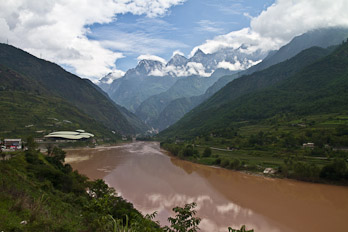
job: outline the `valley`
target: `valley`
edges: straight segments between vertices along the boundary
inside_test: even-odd
[[[197,0],[98,0],[44,1],[37,3],[28,0],[0,2],[0,231],[33,232],[238,232],[298,232],[345,231],[348,225],[348,41],[348,1],[280,0],[239,1]]]

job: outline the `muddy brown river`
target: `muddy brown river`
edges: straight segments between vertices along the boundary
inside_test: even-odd
[[[309,183],[280,179],[275,179],[251,175],[239,172],[195,164],[171,157],[161,150],[158,143],[152,142],[138,142],[118,146],[90,149],[68,150],[66,161],[75,169],[93,179],[102,178],[110,186],[115,188],[116,192],[134,204],[134,206],[144,214],[158,212],[157,220],[163,225],[167,224],[167,218],[172,215],[172,208],[176,206],[182,206],[186,203],[197,202],[197,214],[202,220],[200,224],[201,231],[208,232],[222,231],[227,232],[228,225],[237,228],[244,224],[258,232],[321,231],[348,231],[348,187],[344,187]]]

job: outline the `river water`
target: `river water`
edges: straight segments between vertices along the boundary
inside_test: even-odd
[[[66,162],[70,163],[73,168],[93,179],[103,178],[107,184],[115,188],[117,193],[134,204],[134,206],[144,214],[158,212],[157,220],[163,225],[167,224],[167,218],[172,215],[172,208],[176,206],[182,206],[186,203],[197,202],[197,214],[202,220],[200,224],[201,231],[211,232],[220,231],[228,232],[227,227],[239,228],[244,224],[258,232],[317,231],[348,231],[348,187],[344,187],[309,183],[280,179],[274,179],[191,163],[171,157],[161,150],[157,142],[137,142],[118,146],[90,149],[68,150]]]

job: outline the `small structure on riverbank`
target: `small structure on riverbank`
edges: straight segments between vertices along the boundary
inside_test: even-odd
[[[276,170],[272,168],[267,168],[262,172],[265,174],[275,174],[276,172]]]
[[[303,148],[314,148],[314,143],[309,143],[311,142],[307,143],[303,143]]]

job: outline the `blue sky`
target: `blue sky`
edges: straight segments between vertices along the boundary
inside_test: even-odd
[[[125,71],[137,65],[137,57],[144,54],[155,55],[162,57],[168,61],[175,50],[179,50],[188,56],[193,48],[216,36],[241,29],[249,26],[251,17],[256,17],[264,10],[275,2],[272,0],[188,0],[182,4],[171,7],[165,15],[154,18],[150,18],[145,15],[134,15],[130,13],[117,15],[115,20],[108,24],[95,24],[90,27],[89,39],[100,41],[106,41],[104,46],[116,52],[122,52],[124,58],[118,59],[116,63],[117,68]]]
[[[110,72],[114,73],[115,78],[121,77],[128,69],[136,66],[139,55],[156,55],[169,60],[175,50],[179,50],[187,56],[198,47],[209,54],[221,49],[230,48],[236,48],[242,45],[248,45],[248,53],[259,49],[263,52],[278,49],[290,41],[293,37],[317,28],[341,26],[348,27],[348,0],[167,0],[76,0],[62,1],[42,0],[38,1],[28,0],[0,1],[0,42],[7,42],[36,56],[56,63],[81,77],[90,79],[95,82]]]

